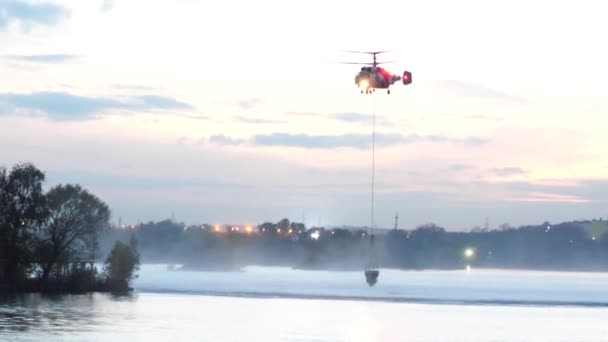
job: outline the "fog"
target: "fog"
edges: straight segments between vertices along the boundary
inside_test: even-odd
[[[469,265],[479,268],[502,269],[525,269],[567,271],[608,271],[608,221],[584,221],[553,224],[546,223],[515,228],[504,224],[499,230],[473,230],[469,232],[451,232],[433,224],[421,225],[412,230],[392,229],[375,234],[373,250],[369,232],[364,229],[358,229],[307,227],[303,224],[284,219],[276,223],[266,222],[257,226],[210,225],[206,224],[190,226],[168,220],[131,226],[127,229],[111,229],[101,240],[102,255],[110,250],[115,240],[129,241],[132,235],[137,238],[139,251],[143,263],[164,263],[183,264],[185,268],[192,270],[237,270],[250,266],[280,266],[311,270],[334,270],[345,271],[360,270],[369,262],[373,252],[379,263],[386,268],[406,270],[460,270]],[[474,255],[467,256],[463,253],[470,248]]]
[[[234,272],[220,272],[181,270],[180,265],[160,264],[143,264],[133,285],[137,292],[169,292],[227,296],[303,298],[395,301],[429,303],[555,305],[608,306],[607,273],[555,272],[479,269],[443,271],[421,271],[381,270],[378,282],[374,287],[367,286],[362,270],[338,272],[332,271],[298,270],[287,267],[268,267],[250,266]]]

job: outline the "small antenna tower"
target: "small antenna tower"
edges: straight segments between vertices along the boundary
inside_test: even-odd
[[[394,230],[397,230],[398,228],[398,212],[396,212],[394,226]]]

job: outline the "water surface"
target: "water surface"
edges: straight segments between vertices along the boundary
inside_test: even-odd
[[[253,268],[234,273],[168,271],[166,265],[145,265],[135,285],[137,291],[132,296],[120,297],[103,294],[52,296],[30,295],[0,297],[0,341],[291,341],[583,341],[596,342],[608,340],[608,283],[606,274],[496,271],[450,272],[418,272],[382,271],[378,285],[369,289],[361,272],[296,271],[277,268]]]

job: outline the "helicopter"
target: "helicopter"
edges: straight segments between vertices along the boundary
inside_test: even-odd
[[[404,86],[412,83],[412,74],[408,71],[404,71],[402,75],[394,75],[392,74],[384,68],[378,66],[379,64],[388,63],[390,62],[378,62],[376,57],[378,54],[387,52],[389,51],[345,51],[352,53],[364,53],[373,55],[373,59],[372,63],[364,63],[342,62],[342,64],[362,64],[367,65],[362,67],[355,77],[355,83],[360,90],[361,94],[369,94],[374,93],[376,89],[387,89],[387,94],[391,94],[390,86],[401,80]]]

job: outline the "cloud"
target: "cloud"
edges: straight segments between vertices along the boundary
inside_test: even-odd
[[[479,85],[467,82],[455,80],[443,80],[437,82],[437,86],[455,95],[464,97],[477,98],[481,98],[504,101],[516,103],[521,103],[526,102],[525,99],[511,95]]]
[[[508,201],[515,202],[529,202],[552,203],[588,203],[592,201],[576,196],[555,194],[551,193],[528,193],[523,196],[517,196],[505,199]]]
[[[257,98],[253,98],[249,99],[243,99],[238,101],[237,104],[240,107],[245,110],[250,109],[261,103],[261,99]]]
[[[348,122],[370,122],[372,118],[372,116],[368,114],[364,114],[353,112],[345,112],[341,113],[335,113],[330,115],[332,118],[343,121]]]
[[[39,54],[35,55],[4,55],[2,58],[13,62],[38,63],[43,64],[58,64],[67,63],[78,60],[80,56],[69,54]]]
[[[239,145],[247,143],[253,146],[281,146],[314,149],[323,149],[344,148],[367,149],[372,147],[372,134],[319,135],[299,134],[295,134],[276,132],[275,133],[255,135],[249,139],[235,139],[222,134],[211,136],[209,140],[210,142],[222,145]],[[421,142],[462,144],[472,146],[477,146],[487,142],[484,139],[472,137],[468,138],[452,138],[436,135],[429,135],[427,136],[415,134],[404,135],[398,134],[390,134],[376,133],[375,138],[375,146],[380,147]]]
[[[498,117],[487,115],[466,115],[451,113],[441,113],[441,115],[461,119],[479,120],[494,121],[503,121],[506,120],[502,117]]]
[[[490,141],[487,139],[476,137],[468,137],[466,138],[455,138],[449,139],[451,142],[459,144],[463,144],[469,146],[479,146],[487,144]]]
[[[185,110],[194,108],[192,106],[186,103],[176,100],[172,98],[163,96],[155,95],[144,95],[133,98],[135,106],[141,109],[181,109]]]
[[[120,84],[115,84],[111,86],[113,89],[122,90],[126,90],[145,91],[155,91],[163,89],[160,87],[141,85]]]
[[[176,144],[179,145],[183,145],[187,144],[189,140],[188,137],[182,136],[177,139],[176,140]]]
[[[183,117],[188,119],[199,120],[210,120],[210,117],[206,116],[194,115],[184,115]]]
[[[504,120],[504,119],[499,117],[495,117],[484,115],[469,115],[465,118],[480,120],[500,121]]]
[[[354,112],[340,112],[336,113],[326,114],[311,112],[289,112],[285,114],[292,116],[311,117],[328,117],[335,120],[351,123],[359,123],[368,125],[371,125],[373,120],[373,115],[369,114]],[[381,115],[376,115],[376,125],[385,126],[394,126],[394,124]]]
[[[597,202],[608,202],[605,194],[608,193],[608,179],[599,179],[597,180],[584,180],[564,182],[563,181],[525,182],[517,181],[501,183],[512,190],[522,193],[536,195],[532,197],[543,197],[537,194],[559,194],[559,196],[575,198]]]
[[[315,136],[303,134],[273,133],[265,135],[257,135],[253,137],[253,144],[260,146],[284,146],[310,148],[333,148],[348,147],[362,149],[371,147],[372,140],[371,135],[357,134],[349,134],[332,136],[326,135]],[[404,141],[404,137],[398,134],[376,134],[376,144],[383,146],[398,144]]]
[[[546,180],[524,181],[476,182],[475,187],[489,189],[483,194],[489,196],[486,200],[501,202],[517,202],[530,204],[534,203],[547,204],[577,204],[592,203],[598,208],[605,205],[608,201],[605,194],[608,192],[608,179],[600,179],[596,180]],[[526,171],[516,167],[509,168],[493,169],[508,174],[518,174]],[[572,209],[574,207],[569,207],[565,210]]]
[[[361,149],[366,149],[371,147],[372,143],[372,138],[371,134],[348,134],[331,136],[329,135],[319,135],[315,136],[306,134],[274,133],[270,134],[257,135],[252,138],[252,144],[259,146],[282,146],[308,148],[315,148],[328,149],[345,147]],[[405,135],[397,134],[387,134],[377,133],[375,137],[375,142],[377,146],[387,146],[420,142],[430,142],[453,143],[476,146],[485,143],[485,139],[475,138],[467,138],[463,139],[434,135],[428,136],[424,136],[416,134]]]
[[[449,170],[456,171],[463,171],[468,170],[474,168],[470,165],[463,164],[457,163],[453,164],[452,163],[449,167]]]
[[[518,167],[504,167],[502,168],[496,168],[492,169],[493,173],[499,176],[505,177],[517,175],[521,175],[527,173],[522,169]]]
[[[287,123],[287,121],[281,120],[273,120],[257,118],[250,118],[242,116],[238,116],[234,118],[238,121],[251,124],[283,124]]]
[[[354,123],[358,123],[371,124],[373,119],[373,115],[354,112],[343,112],[339,113],[330,114],[329,116],[334,119],[346,122]],[[388,126],[392,126],[392,123],[391,123],[383,117],[376,115],[376,125]]]
[[[104,112],[114,110],[128,110],[132,111],[155,110],[164,110],[173,109],[177,110],[192,109],[192,106],[168,97],[154,95],[138,96],[120,100],[107,98],[79,96],[64,92],[37,92],[29,94],[0,93],[0,104],[3,104],[2,109],[7,112],[3,114],[47,115],[50,119],[59,121],[74,120],[86,120],[93,119]]]
[[[486,139],[476,137],[458,138],[451,138],[447,136],[443,135],[427,135],[422,138],[431,142],[440,143],[444,143],[449,142],[458,144],[462,144],[472,146],[478,146],[486,144],[489,141]]]
[[[114,1],[112,0],[104,0],[102,1],[101,10],[102,12],[106,12],[111,10],[114,6]]]
[[[242,188],[247,186],[246,184],[227,182],[223,182],[215,179],[201,178],[182,178],[158,177],[158,175],[151,177],[143,175],[133,176],[108,173],[103,172],[69,171],[57,171],[53,172],[49,172],[49,181],[58,183],[77,182],[85,184],[88,187],[113,188],[139,190],[160,189],[165,191],[181,187],[203,187],[207,188],[211,187],[218,188]]]
[[[44,2],[40,3],[33,3],[16,0],[2,0],[0,3],[0,30],[5,29],[12,23],[15,22],[27,27],[31,25],[41,25],[52,26],[57,24],[62,20],[68,17],[71,13],[66,8],[59,5]]]
[[[210,142],[221,145],[239,145],[244,143],[246,141],[243,139],[238,139],[232,138],[222,134],[218,134],[210,137],[209,140]]]
[[[295,116],[312,117],[318,117],[322,115],[323,114],[311,112],[288,112],[287,115]]]

